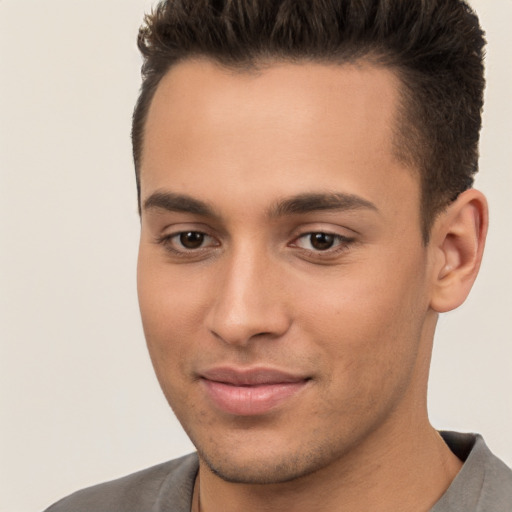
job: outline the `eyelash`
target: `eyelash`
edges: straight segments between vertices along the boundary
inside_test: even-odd
[[[296,237],[288,246],[297,248],[301,250],[303,254],[319,259],[324,258],[332,258],[350,249],[350,245],[354,243],[355,239],[327,231],[309,231]],[[201,235],[207,239],[215,240],[214,237],[202,231],[187,230],[189,231],[181,231],[161,236],[156,239],[157,244],[164,246],[165,250],[176,256],[184,258],[195,256],[199,256],[212,247],[214,248],[220,246],[220,242],[207,247],[201,246],[195,249],[186,248],[176,249],[173,245],[173,240],[187,234],[194,234]],[[333,237],[333,247],[326,248],[325,250],[317,249],[307,249],[298,245],[297,241],[313,236],[314,235],[324,235],[329,237]]]
[[[325,258],[332,257],[349,250],[350,246],[355,240],[352,238],[327,231],[312,231],[299,235],[291,244],[292,247],[298,247],[297,242],[302,239],[310,239],[314,235],[322,235],[334,238],[333,239],[333,246],[325,249],[326,250],[301,248],[305,253],[318,258]]]
[[[192,233],[204,236],[205,238],[209,238],[214,239],[211,235],[198,230],[186,230],[164,235],[156,239],[156,243],[164,246],[165,250],[171,253],[175,256],[182,257],[189,257],[193,255],[199,255],[209,248],[201,246],[196,249],[192,249],[183,247],[182,249],[176,249],[173,245],[173,239],[179,239],[181,236]],[[220,245],[218,243],[212,246],[216,247]]]

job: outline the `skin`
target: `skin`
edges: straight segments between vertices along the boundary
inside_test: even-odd
[[[401,164],[392,151],[400,84],[392,71],[367,64],[343,65],[274,63],[257,73],[230,71],[206,60],[188,60],[172,68],[159,84],[147,118],[141,170],[142,224],[138,269],[139,301],[147,343],[159,382],[169,403],[200,454],[200,502],[207,512],[245,510],[352,510],[429,510],[450,484],[461,465],[427,421],[426,391],[432,342],[438,313],[458,306],[467,295],[478,270],[487,222],[485,199],[478,191],[467,191],[436,220],[427,247],[421,239],[419,173]],[[205,391],[203,372],[218,366],[278,369],[305,379],[302,389],[263,414],[240,415],[219,410]],[[311,232],[334,235],[327,250],[312,244]],[[185,247],[179,233],[201,233],[190,238],[199,245]]]

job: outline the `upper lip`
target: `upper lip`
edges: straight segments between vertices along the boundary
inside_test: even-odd
[[[264,385],[286,383],[293,383],[308,380],[308,378],[303,376],[276,369],[268,368],[244,368],[222,367],[216,367],[200,372],[199,376],[204,379],[236,386],[249,386]]]

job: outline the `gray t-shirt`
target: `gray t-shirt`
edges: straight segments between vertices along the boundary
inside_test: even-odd
[[[46,512],[190,512],[193,487],[198,468],[198,459],[196,453],[152,467],[117,480],[97,485],[77,492],[61,500],[46,510]],[[462,434],[451,432],[440,432],[450,449],[465,463],[447,491],[430,512],[512,512],[512,471],[499,459],[491,453],[480,435]]]
[[[505,465],[500,459],[493,455],[480,435],[466,434],[451,432],[441,432],[443,438],[454,454],[464,461],[464,465],[446,492],[434,506],[430,512],[512,512],[512,470]]]

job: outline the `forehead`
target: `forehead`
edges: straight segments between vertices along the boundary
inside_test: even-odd
[[[163,187],[194,195],[203,195],[202,199],[208,200],[218,182],[224,182],[231,193],[243,192],[242,188],[252,186],[253,196],[278,193],[282,195],[299,194],[307,190],[331,188],[333,178],[344,178],[336,186],[344,192],[365,196],[378,196],[384,183],[411,179],[411,172],[405,172],[394,153],[395,130],[399,100],[399,80],[391,70],[366,63],[349,64],[293,63],[276,62],[252,71],[230,70],[209,60],[187,60],[173,67],[163,78],[156,91],[147,118],[141,168],[142,198]]]
[[[339,131],[352,132],[352,137],[340,137],[339,142],[350,144],[353,137],[365,135],[378,142],[390,141],[396,121],[399,87],[399,81],[392,70],[363,62],[342,65],[307,62],[298,63],[274,62],[250,71],[226,68],[206,59],[183,61],[172,68],[162,79],[155,93],[146,122],[146,134],[148,138],[160,131],[167,130],[171,134],[184,133],[185,128],[188,135],[208,129],[207,135],[211,136],[215,128],[232,129],[241,135],[240,128],[248,128],[253,135],[259,132],[280,132],[293,130],[295,135],[308,129],[321,130],[324,137],[329,133],[345,135]]]

